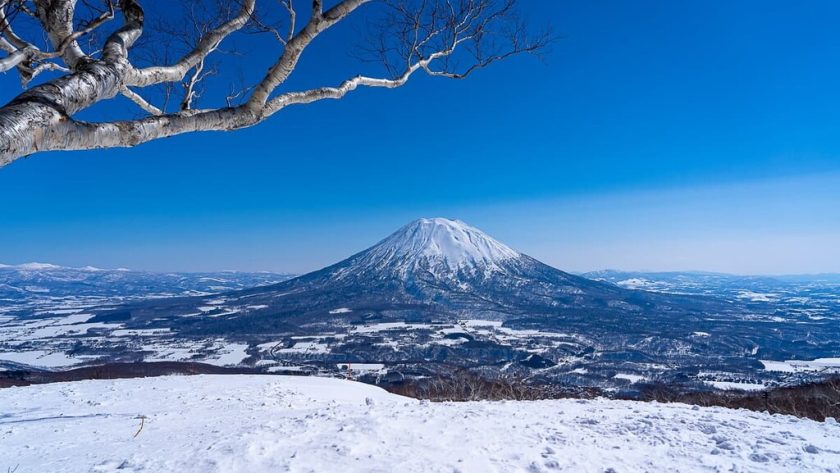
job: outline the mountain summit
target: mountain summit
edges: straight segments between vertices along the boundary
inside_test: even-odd
[[[372,247],[350,258],[347,263],[335,276],[341,278],[355,274],[383,273],[401,279],[409,278],[418,271],[439,277],[448,277],[452,274],[463,273],[471,274],[501,272],[507,263],[521,257],[520,253],[495,240],[481,231],[461,221],[442,218],[421,218],[406,225]]]
[[[379,256],[384,260],[400,259],[405,261],[426,259],[443,262],[453,269],[467,265],[492,265],[513,258],[520,257],[519,253],[490,237],[481,231],[461,221],[442,218],[421,218],[410,223],[370,249],[371,255]]]

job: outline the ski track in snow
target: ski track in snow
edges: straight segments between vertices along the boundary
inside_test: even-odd
[[[840,426],[835,422],[820,423],[791,417],[717,408],[698,408],[684,405],[601,400],[571,400],[516,402],[429,403],[392,395],[372,386],[328,378],[229,375],[86,381],[0,390],[0,469],[20,472],[215,472],[321,472],[325,471],[432,472],[532,472],[571,471],[578,472],[697,471],[778,472],[840,471]],[[142,416],[147,416],[142,431],[134,438]]]

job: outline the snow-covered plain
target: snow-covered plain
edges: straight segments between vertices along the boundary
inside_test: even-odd
[[[840,471],[840,425],[746,411],[680,405],[601,400],[573,400],[510,402],[430,403],[392,395],[368,385],[328,378],[229,375],[86,381],[0,390],[0,470],[24,472],[138,471],[161,472],[395,471],[414,472],[572,471],[577,472],[699,471],[778,472]]]
[[[786,372],[791,373],[812,372],[835,373],[840,373],[840,358],[819,358],[814,360],[795,360],[781,361],[759,360],[763,364],[765,370],[770,371]]]

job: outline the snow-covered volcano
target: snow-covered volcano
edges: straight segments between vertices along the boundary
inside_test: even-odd
[[[323,314],[335,321],[335,308],[347,308],[354,315],[360,312],[382,314],[386,318],[403,319],[407,312],[416,318],[454,319],[466,317],[481,317],[504,320],[525,315],[558,314],[568,310],[574,311],[576,316],[587,310],[597,310],[604,315],[637,312],[652,307],[652,299],[663,301],[663,296],[642,295],[610,284],[594,281],[561,271],[515,250],[462,221],[439,218],[422,218],[411,222],[371,247],[331,266],[276,285],[243,291],[249,303],[267,307],[266,313],[283,313],[295,318],[310,320]]]
[[[418,300],[451,300],[449,292],[479,294],[491,287],[522,287],[530,282],[551,280],[551,285],[592,285],[591,281],[571,275],[550,267],[499,242],[480,230],[461,221],[442,218],[422,218],[411,222],[371,247],[334,265],[298,278],[299,282],[308,284],[320,282],[334,289],[351,285],[378,295],[389,294],[387,288],[397,288]],[[564,292],[578,292],[573,289]]]
[[[595,281],[561,271],[507,246],[464,222],[442,218],[423,218],[411,222],[369,248],[326,268],[277,284],[229,293],[222,298],[213,297],[182,300],[175,304],[149,304],[141,310],[131,311],[146,320],[162,320],[179,313],[201,313],[203,308],[212,306],[222,313],[235,315],[212,321],[189,322],[189,329],[198,333],[255,333],[261,331],[298,331],[301,326],[331,327],[363,320],[398,321],[456,321],[466,319],[505,321],[517,320],[540,327],[568,327],[572,324],[615,330],[633,323],[644,323],[647,316],[671,320],[678,315],[685,321],[706,309],[718,310],[718,302],[628,290],[609,283]]]

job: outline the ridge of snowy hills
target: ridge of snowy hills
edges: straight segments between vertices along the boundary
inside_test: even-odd
[[[737,471],[742,472],[836,472],[840,461],[840,426],[833,419],[826,422],[741,410],[613,400],[566,400],[434,403],[397,396],[370,385],[335,379],[295,376],[202,375],[60,383],[0,390],[0,471],[99,472],[274,472],[278,471],[411,472],[657,472]]]
[[[129,270],[124,268],[104,269],[91,266],[79,267],[69,267],[46,263],[33,262],[15,265],[0,264],[0,306],[20,305],[29,302],[47,301],[60,298],[110,297],[108,302],[138,298],[204,295],[271,284],[290,279],[293,275],[265,272],[218,271],[214,272],[158,272]]]
[[[460,367],[521,376],[546,382],[624,390],[652,382],[697,386],[753,389],[805,380],[840,370],[840,287],[793,282],[783,288],[761,289],[764,279],[742,280],[705,277],[668,277],[599,273],[597,281],[556,269],[511,248],[461,221],[438,218],[415,220],[369,248],[326,268],[287,280],[271,281],[286,276],[261,273],[186,275],[171,275],[185,289],[150,298],[117,295],[143,285],[125,282],[134,272],[68,271],[68,278],[48,293],[28,292],[29,300],[49,301],[47,305],[19,304],[0,307],[0,369],[26,367],[53,369],[88,363],[147,361],[196,361],[228,366],[239,365],[271,372],[340,373],[349,362],[368,379],[390,382],[438,374]],[[72,297],[73,287],[90,287],[92,275],[115,278],[114,297],[104,294],[94,303]],[[63,270],[48,268],[24,272],[36,278]],[[107,279],[97,279],[92,287],[109,287]],[[209,284],[226,287],[215,292]],[[159,282],[161,275],[148,277]]]
[[[15,265],[0,264],[0,269],[11,269],[23,271],[40,270],[72,269],[90,271],[95,271],[100,269],[90,266],[82,268],[69,268],[47,263],[29,262],[31,263],[26,263]]]
[[[840,286],[840,274],[786,275],[739,275],[694,271],[674,271],[662,272],[640,271],[601,270],[583,273],[580,275],[593,280],[609,282],[625,288],[661,292],[721,296],[738,299],[750,299],[750,294],[762,299],[783,297],[785,293],[800,292],[804,289],[819,296],[820,292],[835,290]]]

